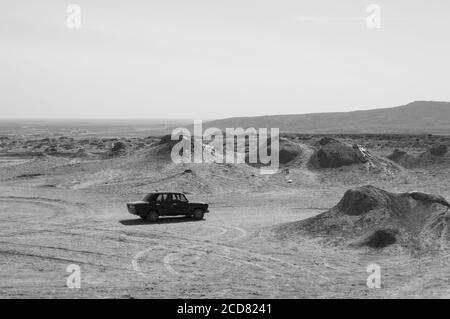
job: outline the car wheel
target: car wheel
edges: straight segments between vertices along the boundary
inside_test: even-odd
[[[147,220],[151,222],[155,222],[159,219],[159,215],[158,212],[154,211],[151,211],[147,214],[146,219]]]
[[[196,209],[193,214],[193,218],[197,220],[202,220],[204,216],[204,211],[201,209]]]

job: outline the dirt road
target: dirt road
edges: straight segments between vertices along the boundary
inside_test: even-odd
[[[312,216],[333,205],[339,195],[337,190],[335,198],[329,194],[308,193],[279,195],[269,194],[230,198],[210,197],[211,211],[202,222],[183,218],[167,218],[153,224],[137,219],[125,211],[124,199],[101,194],[53,189],[34,189],[17,187],[1,189],[0,214],[2,229],[0,236],[0,297],[13,297],[75,298],[82,297],[163,298],[170,297],[187,298],[208,297],[212,298],[231,297],[279,298],[412,296],[426,293],[420,283],[426,280],[431,296],[449,296],[446,283],[448,276],[444,270],[448,265],[445,258],[439,258],[439,264],[432,260],[412,260],[407,256],[385,256],[320,247],[318,243],[308,239],[278,240],[271,231],[272,226]],[[382,289],[367,289],[367,265],[375,262],[382,266],[384,278]],[[79,265],[81,272],[81,288],[68,289],[67,282],[69,265]],[[434,276],[426,267],[431,265],[436,271]],[[297,199],[300,194],[303,199],[300,206]]]

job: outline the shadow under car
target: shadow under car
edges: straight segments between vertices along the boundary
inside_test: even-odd
[[[160,224],[182,223],[193,222],[198,222],[204,220],[196,220],[192,218],[184,216],[179,217],[179,216],[175,217],[169,216],[159,217],[158,221],[154,222],[153,222],[138,218],[139,219],[131,219],[121,220],[119,221],[122,225],[127,226],[145,225]]]

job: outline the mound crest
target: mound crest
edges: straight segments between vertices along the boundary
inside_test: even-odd
[[[408,209],[409,202],[406,197],[396,195],[372,186],[366,186],[348,190],[335,208],[336,209],[344,214],[354,216],[362,215],[376,209],[388,209],[395,214],[399,214]]]
[[[450,238],[450,215],[448,211],[450,205],[446,199],[441,196],[419,192],[401,193],[392,193],[369,185],[348,190],[338,204],[330,210],[314,217],[302,221],[281,226],[278,232],[304,234],[323,239],[331,245],[348,245],[356,247],[364,246],[374,248],[383,248],[396,243],[401,247],[411,249],[422,249],[430,246],[437,249],[446,249]]]

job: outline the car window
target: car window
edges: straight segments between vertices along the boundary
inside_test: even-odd
[[[156,198],[157,203],[158,202],[167,201],[178,201],[187,202],[187,200],[183,194],[170,194],[164,193],[166,194],[158,194]]]

